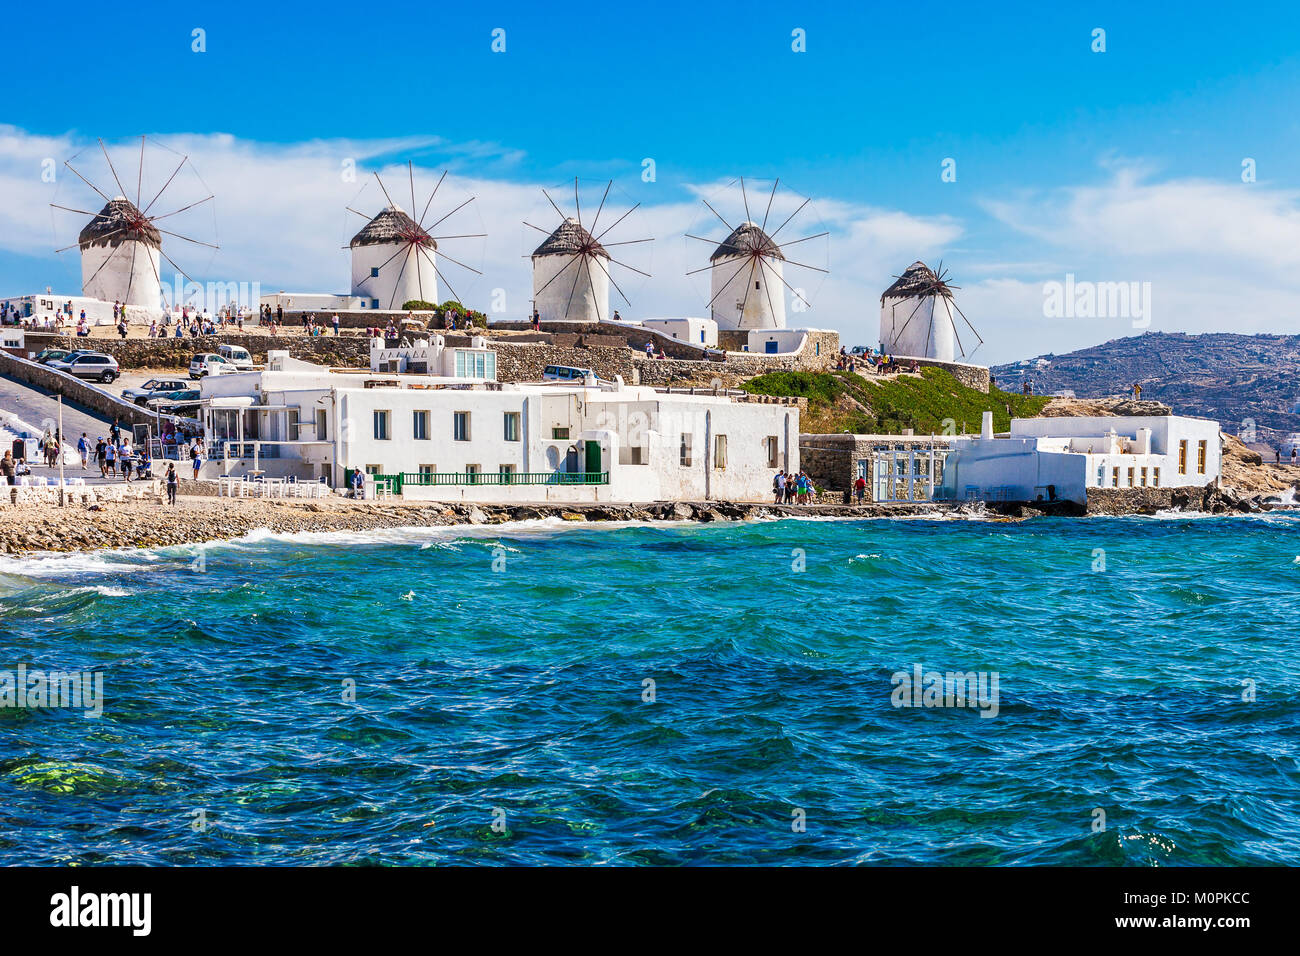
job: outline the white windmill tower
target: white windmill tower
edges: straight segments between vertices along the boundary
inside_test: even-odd
[[[141,212],[135,204],[121,195],[109,200],[78,234],[81,263],[83,296],[107,302],[120,302],[129,307],[158,311],[161,301],[160,265],[162,242],[161,233]]]
[[[155,178],[146,171],[158,157],[157,152],[147,154],[148,138],[141,136],[135,198],[130,200],[103,140],[98,143],[118,194],[111,198],[68,160],[64,165],[105,203],[97,213],[52,202],[52,208],[92,218],[79,231],[76,244],[81,255],[82,293],[86,298],[124,305],[127,320],[148,320],[162,314],[165,292],[160,271],[164,259],[181,277],[193,281],[163,249],[163,234],[215,250],[219,246],[176,231],[184,227],[173,222],[160,223],[210,202],[214,198],[191,167],[190,176],[207,194],[166,212],[152,211],[161,198],[182,191],[193,197],[193,182],[187,191],[178,178],[190,158],[160,146],[164,152],[181,157],[173,169],[165,156],[169,173],[153,197],[144,203],[146,181]],[[73,248],[67,245],[57,252]]]
[[[938,274],[919,260],[908,267],[881,296],[880,343],[883,352],[909,358],[925,358],[945,362],[967,357],[957,326],[956,317],[960,316],[978,341],[971,352],[983,344],[982,339],[954,301],[953,291],[959,287],[948,284],[941,264]]]
[[[785,271],[787,265],[826,274],[826,269],[789,259],[774,239],[811,201],[805,198],[771,235],[766,231],[780,179],[774,181],[762,222],[755,222],[750,215],[744,178],[739,182],[745,217],[735,228],[706,200],[702,200],[709,210],[730,231],[722,241],[688,234],[688,238],[716,244],[708,268],[711,278],[709,309],[720,331],[776,330],[786,328],[786,290],[790,292],[798,312],[811,306],[805,295],[786,280]],[[825,237],[828,233],[824,231],[791,241],[791,245]],[[696,268],[689,275],[704,271]]]
[[[375,177],[388,204],[372,218],[348,206],[349,210],[369,221],[348,243],[351,254],[351,294],[369,301],[371,307],[390,310],[401,309],[406,302],[421,301],[438,304],[438,280],[442,280],[457,301],[461,301],[438,264],[438,239],[482,238],[485,234],[433,235],[432,231],[474,200],[472,195],[428,227],[422,224],[439,189],[448,174],[444,171],[428,197],[419,222],[394,202],[377,173]],[[407,161],[412,210],[416,207],[413,164]],[[443,252],[441,257],[479,275],[483,273]]]
[[[551,233],[526,222],[529,227],[546,234],[547,238],[531,252],[533,272],[533,307],[542,322],[562,321],[592,323],[610,319],[609,291],[611,284],[626,304],[631,304],[611,273],[611,265],[617,265],[643,276],[649,274],[613,257],[606,247],[651,242],[650,238],[602,244],[601,240],[640,205],[635,204],[597,236],[593,235],[613,182],[608,182],[590,229],[582,223],[578,179],[574,179],[575,215],[567,216],[544,189],[543,193],[562,221]]]

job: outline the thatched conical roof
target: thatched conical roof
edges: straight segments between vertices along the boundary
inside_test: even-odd
[[[161,233],[152,223],[148,221],[135,205],[124,197],[118,196],[107,203],[100,211],[79,233],[78,240],[81,248],[100,245],[115,247],[126,241],[140,241],[155,248],[161,248]]]
[[[732,232],[716,249],[710,257],[710,262],[724,257],[747,256],[757,252],[763,255],[781,259],[785,258],[779,246],[755,223],[747,221],[735,228]]]
[[[611,258],[604,248],[576,218],[569,217],[554,230],[546,240],[533,251],[532,257],[552,255],[572,255],[583,253]]]
[[[392,243],[417,242],[427,248],[437,249],[436,241],[404,211],[394,204],[386,207],[353,237],[349,243],[350,247]]]
[[[924,263],[918,260],[908,267],[882,295],[882,300],[892,297],[897,298],[923,297],[937,295],[953,298],[952,289]]]

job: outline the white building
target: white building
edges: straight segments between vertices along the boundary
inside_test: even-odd
[[[932,359],[944,362],[951,362],[966,351],[958,345],[957,323],[958,313],[951,290],[943,280],[921,261],[916,261],[884,292],[881,299],[880,348],[885,353],[902,357]]]
[[[778,245],[755,223],[747,221],[736,228],[716,249],[711,256],[711,290],[712,316],[719,330],[784,329],[786,324],[785,288],[782,280],[784,256]]]
[[[402,339],[396,347],[387,346],[383,338],[372,338],[370,352],[370,369],[377,372],[420,374],[459,379],[470,378],[487,381],[497,381],[496,352],[488,347],[485,336],[472,336],[470,347],[447,347],[445,337],[436,334],[428,338]]]
[[[1210,420],[1178,416],[1120,417],[1047,417],[1012,420],[1009,436],[993,437],[991,413],[986,412],[980,437],[953,437],[943,472],[943,498],[1016,501],[1065,500],[1086,504],[1089,489],[1199,487],[1215,483],[1221,474],[1221,444],[1219,423]]]
[[[710,318],[688,317],[679,318],[650,318],[639,320],[638,324],[677,340],[706,348],[716,348],[718,344],[718,327],[716,322]]]
[[[211,460],[205,465],[203,477],[256,472],[270,477],[323,478],[342,489],[354,469],[388,477],[405,498],[453,501],[518,502],[643,502],[659,500],[767,500],[774,471],[798,469],[798,406],[736,400],[728,396],[669,394],[647,387],[589,383],[500,384],[481,378],[367,372],[341,373],[272,353],[266,370],[206,377],[200,385]]]
[[[119,195],[108,202],[78,235],[82,270],[82,293],[85,298],[109,303],[111,320],[111,304],[117,302],[126,304],[128,321],[146,322],[162,316],[160,265],[161,233],[139,210],[135,204]]]
[[[609,253],[575,218],[569,216],[531,255],[533,271],[533,306],[542,321],[597,322],[609,319]]]

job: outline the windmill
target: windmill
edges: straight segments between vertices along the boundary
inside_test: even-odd
[[[59,254],[77,246],[80,251],[82,271],[82,294],[88,298],[123,304],[127,318],[150,318],[158,315],[164,304],[164,286],[160,273],[160,260],[166,260],[179,275],[190,281],[194,281],[163,249],[163,235],[215,250],[220,246],[181,232],[183,219],[159,224],[209,203],[214,199],[186,156],[141,136],[134,192],[124,184],[102,138],[97,143],[117,192],[112,197],[72,162],[86,169],[79,152],[63,164],[105,203],[97,212],[58,203],[51,203],[52,210],[92,217],[78,233],[76,242],[56,249]],[[149,167],[156,163],[159,149],[180,160],[172,167],[170,158],[162,168],[171,170],[155,193]],[[201,189],[179,199],[176,195],[187,181],[196,179]],[[189,175],[178,180],[188,164]],[[107,177],[100,176],[102,181],[107,189]],[[171,199],[160,203],[165,195]]]
[[[784,197],[776,204],[779,179],[773,181],[760,222],[755,222],[748,200],[746,182],[743,177],[727,186],[728,190],[738,185],[745,218],[734,226],[706,199],[701,200],[710,212],[727,230],[726,237],[720,240],[687,232],[687,238],[714,245],[709,265],[689,271],[687,275],[711,272],[711,296],[707,305],[720,330],[782,329],[786,327],[786,290],[790,292],[794,311],[803,311],[811,306],[806,293],[790,284],[785,277],[786,266],[791,266],[825,275],[829,269],[790,258],[776,239],[808,206],[811,200],[806,198],[796,204]],[[793,209],[770,234],[766,231],[775,203],[779,213],[794,204]],[[786,242],[785,247],[825,238],[829,233],[823,230]]]
[[[937,273],[919,260],[908,267],[881,296],[880,343],[883,352],[911,358],[927,358],[947,362],[969,357],[984,341],[956,304],[953,291],[961,287],[949,284],[941,262]],[[960,316],[977,341],[970,354],[966,352],[959,333],[955,316]]]
[[[630,301],[613,276],[610,267],[616,265],[642,276],[649,277],[649,273],[616,258],[608,250],[613,247],[637,245],[652,242],[651,238],[607,242],[601,241],[641,205],[636,203],[599,233],[600,219],[614,181],[608,181],[589,226],[582,222],[579,179],[574,178],[575,215],[567,215],[544,188],[543,194],[560,219],[560,224],[551,232],[525,220],[524,224],[547,237],[531,254],[533,270],[533,307],[543,322],[562,321],[597,322],[609,319],[609,288],[611,284],[629,307]]]
[[[439,257],[477,275],[482,275],[481,271],[453,257],[438,246],[440,241],[483,238],[486,232],[433,234],[445,223],[472,203],[476,197],[471,196],[425,227],[429,211],[447,175],[445,169],[429,194],[417,221],[396,203],[378,173],[373,174],[388,205],[372,217],[348,205],[347,210],[367,220],[366,225],[349,241],[352,259],[352,295],[370,300],[373,308],[400,309],[407,301],[426,301],[436,303],[438,299],[438,280],[442,281],[455,300],[462,301],[438,263]],[[408,182],[412,213],[417,208],[413,164],[408,160]]]

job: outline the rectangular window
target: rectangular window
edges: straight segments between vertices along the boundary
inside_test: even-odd
[[[1208,446],[1206,440],[1201,440],[1198,444],[1198,461],[1197,474],[1206,474]]]
[[[769,469],[778,467],[779,457],[779,441],[777,436],[768,436],[765,440],[767,448],[767,466]]]
[[[1160,487],[1160,467],[1154,467],[1152,471],[1152,487]]]
[[[1184,476],[1187,472],[1187,440],[1182,440],[1179,444],[1179,450],[1178,473]]]
[[[520,430],[520,413],[516,412],[506,412],[504,415],[504,441],[517,442],[520,440],[519,434]]]
[[[432,475],[436,473],[436,464],[421,464],[417,466],[419,475]]]
[[[379,464],[366,464],[365,469],[366,473],[370,475],[376,475],[384,473],[383,465]]]
[[[413,438],[417,440],[430,440],[430,435],[429,423],[430,419],[430,411],[426,410],[418,410],[413,412]]]
[[[454,377],[466,377],[465,364],[465,353],[458,349],[455,353],[455,368]]]
[[[725,469],[727,462],[727,436],[722,434],[714,435],[714,467],[717,469]]]
[[[374,438],[377,440],[389,440],[390,436],[389,431],[389,410],[377,410],[373,412],[374,432]]]
[[[458,411],[453,413],[453,440],[458,441],[470,441],[470,413],[467,411]]]
[[[1127,469],[1128,475],[1128,486],[1133,487],[1134,485],[1135,471],[1134,467],[1130,467]]]
[[[499,466],[499,480],[501,484],[511,484],[513,480],[513,476],[516,472],[516,466],[512,464],[503,464]]]
[[[1112,487],[1119,487],[1120,470],[1118,466],[1112,469]]]
[[[300,440],[300,418],[298,409],[291,409],[287,411],[287,440],[294,441]]]
[[[370,274],[372,278],[377,278],[379,274],[379,267],[371,267]]]
[[[684,467],[690,467],[692,463],[692,435],[688,433],[682,433],[680,444],[680,465]]]
[[[1148,471],[1147,467],[1142,467],[1140,473],[1140,483],[1143,488],[1147,486]]]
[[[315,414],[316,426],[316,435],[315,437],[317,441],[323,441],[327,440],[327,413],[325,409],[317,409]]]
[[[481,468],[479,464],[467,464],[465,468],[469,484],[478,484],[481,472]]]
[[[570,429],[567,427],[553,427],[552,432],[552,436],[553,440],[568,440],[570,436]]]

